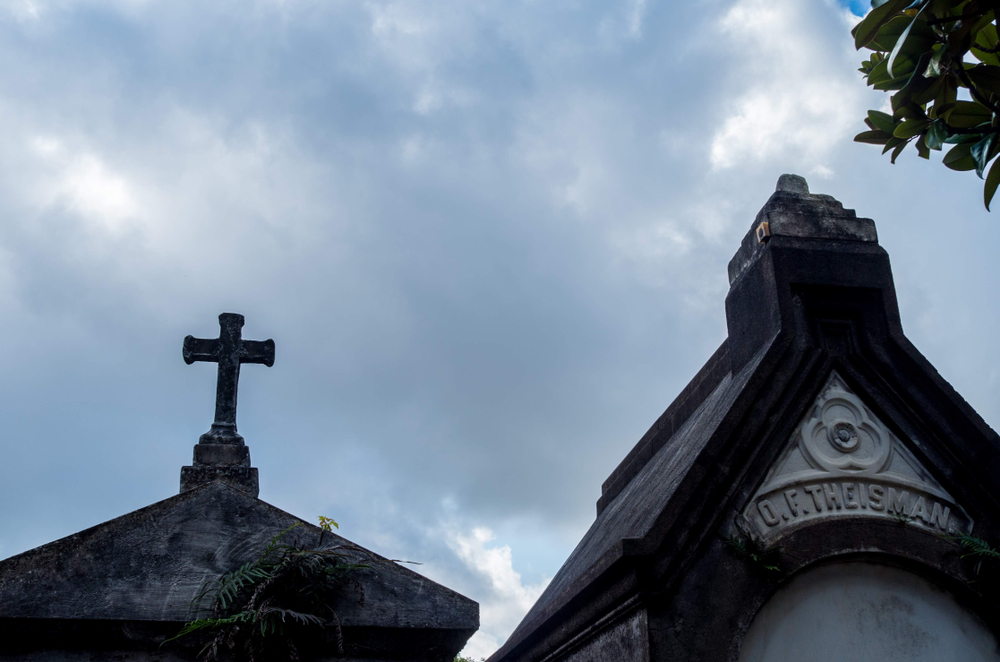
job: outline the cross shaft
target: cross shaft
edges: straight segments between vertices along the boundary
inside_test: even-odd
[[[202,339],[188,335],[183,341],[183,359],[189,365],[197,361],[218,363],[218,373],[215,418],[210,431],[200,436],[199,443],[243,445],[243,438],[237,433],[236,416],[238,383],[241,363],[263,364],[269,367],[273,365],[275,353],[274,340],[257,341],[243,340],[241,333],[245,320],[243,316],[235,313],[223,313],[219,316],[220,334],[217,339]]]

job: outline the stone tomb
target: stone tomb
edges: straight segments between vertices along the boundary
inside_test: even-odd
[[[181,471],[181,494],[0,562],[0,660],[60,662],[104,660],[181,662],[196,659],[204,639],[194,636],[165,644],[188,620],[209,615],[193,609],[193,600],[206,583],[259,557],[274,536],[294,524],[300,524],[288,534],[305,548],[338,545],[370,566],[355,573],[364,598],[349,590],[333,606],[338,618],[298,641],[297,650],[302,660],[400,660],[450,662],[478,627],[477,603],[333,534],[312,526],[258,498],[258,472],[250,463],[249,450],[236,428],[237,386],[241,363],[273,364],[275,343],[242,340],[243,316],[227,313],[220,316],[221,333],[218,339],[185,338],[182,355],[187,362],[211,361],[219,364],[215,422],[194,447],[194,463]]]
[[[786,174],[754,221],[729,265],[730,290],[726,300],[728,338],[607,479],[597,503],[597,519],[516,630],[489,662],[617,661],[724,662],[889,662],[998,661],[1000,562],[969,556],[960,539],[970,535],[1000,544],[1000,439],[908,341],[902,332],[888,256],[878,244],[875,225],[828,196],[811,194],[803,178]]]

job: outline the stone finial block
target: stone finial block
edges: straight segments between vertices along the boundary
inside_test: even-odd
[[[199,443],[194,446],[193,461],[193,466],[232,466],[247,467],[252,466],[248,447],[229,444],[215,444]]]
[[[756,234],[756,229],[765,223],[770,237],[782,236],[809,239],[819,239],[877,243],[877,236],[874,220],[858,217],[853,209],[846,209],[833,196],[809,193],[807,181],[799,175],[785,174],[779,178],[775,191],[758,213],[740,248],[729,263],[729,279],[731,284],[753,263],[763,246]]]
[[[222,482],[256,498],[259,494],[259,480],[257,468],[246,466],[219,466],[196,465],[181,467],[180,491],[181,493],[211,482]]]
[[[809,189],[808,184],[805,178],[801,176],[793,174],[784,174],[779,177],[775,190],[802,195],[809,194]]]

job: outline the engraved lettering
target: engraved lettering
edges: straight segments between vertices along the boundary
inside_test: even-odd
[[[915,519],[919,517],[922,520],[929,524],[930,524],[930,514],[927,509],[925,499],[923,496],[918,496],[914,503],[910,512],[910,517]]]
[[[835,483],[831,484],[825,482],[823,485],[823,490],[826,502],[827,510],[842,509],[843,505],[840,493],[839,484]]]
[[[884,509],[884,492],[883,487],[872,483],[869,488],[869,502],[872,509],[880,511]]]
[[[950,508],[946,506],[942,508],[941,504],[934,502],[933,505],[930,524],[934,525],[935,523],[941,530],[947,530],[948,523],[950,512]]]
[[[823,508],[821,496],[822,494],[822,487],[817,485],[807,485],[802,488],[811,495],[815,506],[816,512],[822,512]]]
[[[888,489],[888,512],[905,515],[906,505],[906,498],[909,493],[905,490],[897,490],[890,486]]]
[[[798,516],[798,504],[796,499],[797,491],[794,489],[784,490],[784,496],[790,512],[793,517]]]
[[[765,523],[769,526],[776,526],[780,521],[775,513],[772,505],[769,500],[764,499],[759,502],[757,507]]]
[[[855,509],[859,507],[859,503],[855,499],[854,490],[856,486],[852,483],[843,483],[842,488],[845,508],[850,509]]]
[[[971,532],[974,523],[957,499],[934,478],[922,455],[914,451],[904,436],[885,425],[863,399],[851,391],[839,374],[834,373],[793,430],[790,426],[781,452],[775,454],[763,480],[751,495],[742,495],[739,507],[739,523],[763,545],[779,544],[792,530],[832,520],[852,521],[851,528],[863,527],[866,520],[917,524],[927,532],[940,535],[958,535]]]

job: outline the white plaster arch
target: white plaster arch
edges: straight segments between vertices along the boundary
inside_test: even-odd
[[[952,594],[917,574],[896,567],[861,561],[851,561],[820,566],[804,571],[776,592],[757,613],[744,638],[739,657],[740,662],[942,662],[1000,662],[997,638],[977,616],[959,603]]]

